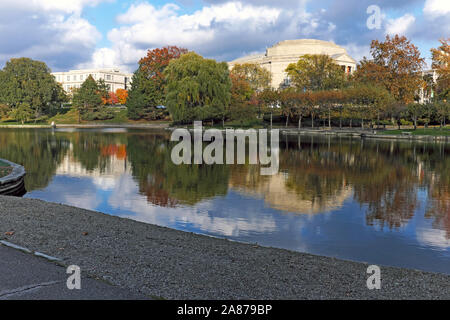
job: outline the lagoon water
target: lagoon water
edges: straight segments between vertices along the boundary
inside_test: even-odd
[[[261,176],[259,165],[174,165],[171,161],[170,133],[165,131],[118,129],[0,129],[0,157],[24,165],[27,171],[25,197],[66,204],[181,230],[263,245],[375,264],[405,267],[450,274],[450,144],[405,141],[401,142],[313,136],[280,136],[280,172],[272,176]]]

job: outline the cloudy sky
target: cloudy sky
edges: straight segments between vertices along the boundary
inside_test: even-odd
[[[430,58],[429,49],[439,45],[438,39],[450,36],[450,0],[346,0],[342,1],[322,0],[248,0],[244,1],[224,0],[28,0],[0,0],[1,6],[0,17],[0,68],[8,60],[15,57],[28,57],[46,62],[54,72],[77,68],[117,66],[126,71],[135,71],[138,59],[145,55],[147,49],[169,45],[183,46],[206,57],[229,61],[244,55],[264,51],[266,47],[271,46],[279,41],[289,39],[311,38],[332,41],[345,47],[352,56],[358,60],[368,53],[371,39],[383,39],[386,34],[405,34],[420,48],[423,57]],[[371,15],[366,12],[371,5],[377,5],[381,10],[379,28],[368,29],[367,21]]]

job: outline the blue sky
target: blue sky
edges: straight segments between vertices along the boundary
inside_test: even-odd
[[[11,58],[24,56],[44,61],[55,71],[77,68],[104,67],[119,67],[127,71],[134,71],[138,61],[148,49],[170,45],[177,45],[193,50],[206,57],[224,61],[229,61],[244,55],[263,51],[281,40],[311,38],[332,41],[346,48],[356,60],[368,55],[371,39],[383,39],[388,33],[405,35],[420,48],[423,57],[430,58],[429,49],[439,45],[438,39],[450,37],[450,0],[349,0],[343,1],[321,0],[249,0],[245,1],[225,0],[39,0],[2,0],[2,10],[0,14],[0,30],[2,37],[0,48],[0,67]],[[377,5],[381,11],[379,29],[369,30],[366,23],[369,16],[366,11],[370,5]]]

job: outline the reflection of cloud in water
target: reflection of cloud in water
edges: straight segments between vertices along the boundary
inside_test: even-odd
[[[431,246],[440,248],[445,249],[450,248],[450,240],[445,236],[447,235],[445,230],[435,229],[421,229],[417,230],[417,238],[419,242],[428,246]]]
[[[249,195],[263,198],[267,205],[268,205],[272,208],[283,211],[307,214],[313,214],[330,212],[340,209],[346,200],[352,196],[352,191],[350,187],[343,187],[341,191],[336,191],[334,195],[326,196],[325,200],[321,199],[316,201],[307,199],[302,199],[300,195],[286,186],[286,179],[283,173],[279,173],[279,174],[267,177],[264,181],[260,181],[258,184],[249,186],[240,184],[236,185],[230,182],[230,187],[238,192]]]
[[[138,196],[139,191],[136,182],[128,175],[123,175],[117,182],[108,199],[108,204],[113,208],[136,213],[131,218],[143,222],[160,225],[168,226],[172,226],[176,224],[186,224],[195,226],[203,231],[228,236],[238,236],[243,233],[246,234],[251,232],[266,233],[276,231],[276,225],[274,219],[270,217],[258,215],[257,213],[246,212],[246,216],[242,216],[242,211],[236,212],[232,210],[228,211],[222,216],[213,215],[210,213],[216,211],[214,201],[204,201],[199,203],[194,207],[187,207],[166,208],[150,205],[145,196]]]

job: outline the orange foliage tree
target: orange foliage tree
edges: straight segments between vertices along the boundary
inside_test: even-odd
[[[419,49],[405,37],[396,35],[393,38],[387,35],[385,41],[381,42],[377,40],[372,41],[371,48],[372,61],[365,58],[361,61],[355,74],[354,78],[357,82],[361,82],[380,85],[384,86],[397,101],[404,105],[413,102],[418,89],[423,86],[423,82],[421,73],[425,60],[421,58]]]
[[[119,105],[120,104],[125,105],[128,97],[128,91],[124,89],[117,89],[115,94],[117,97]]]

